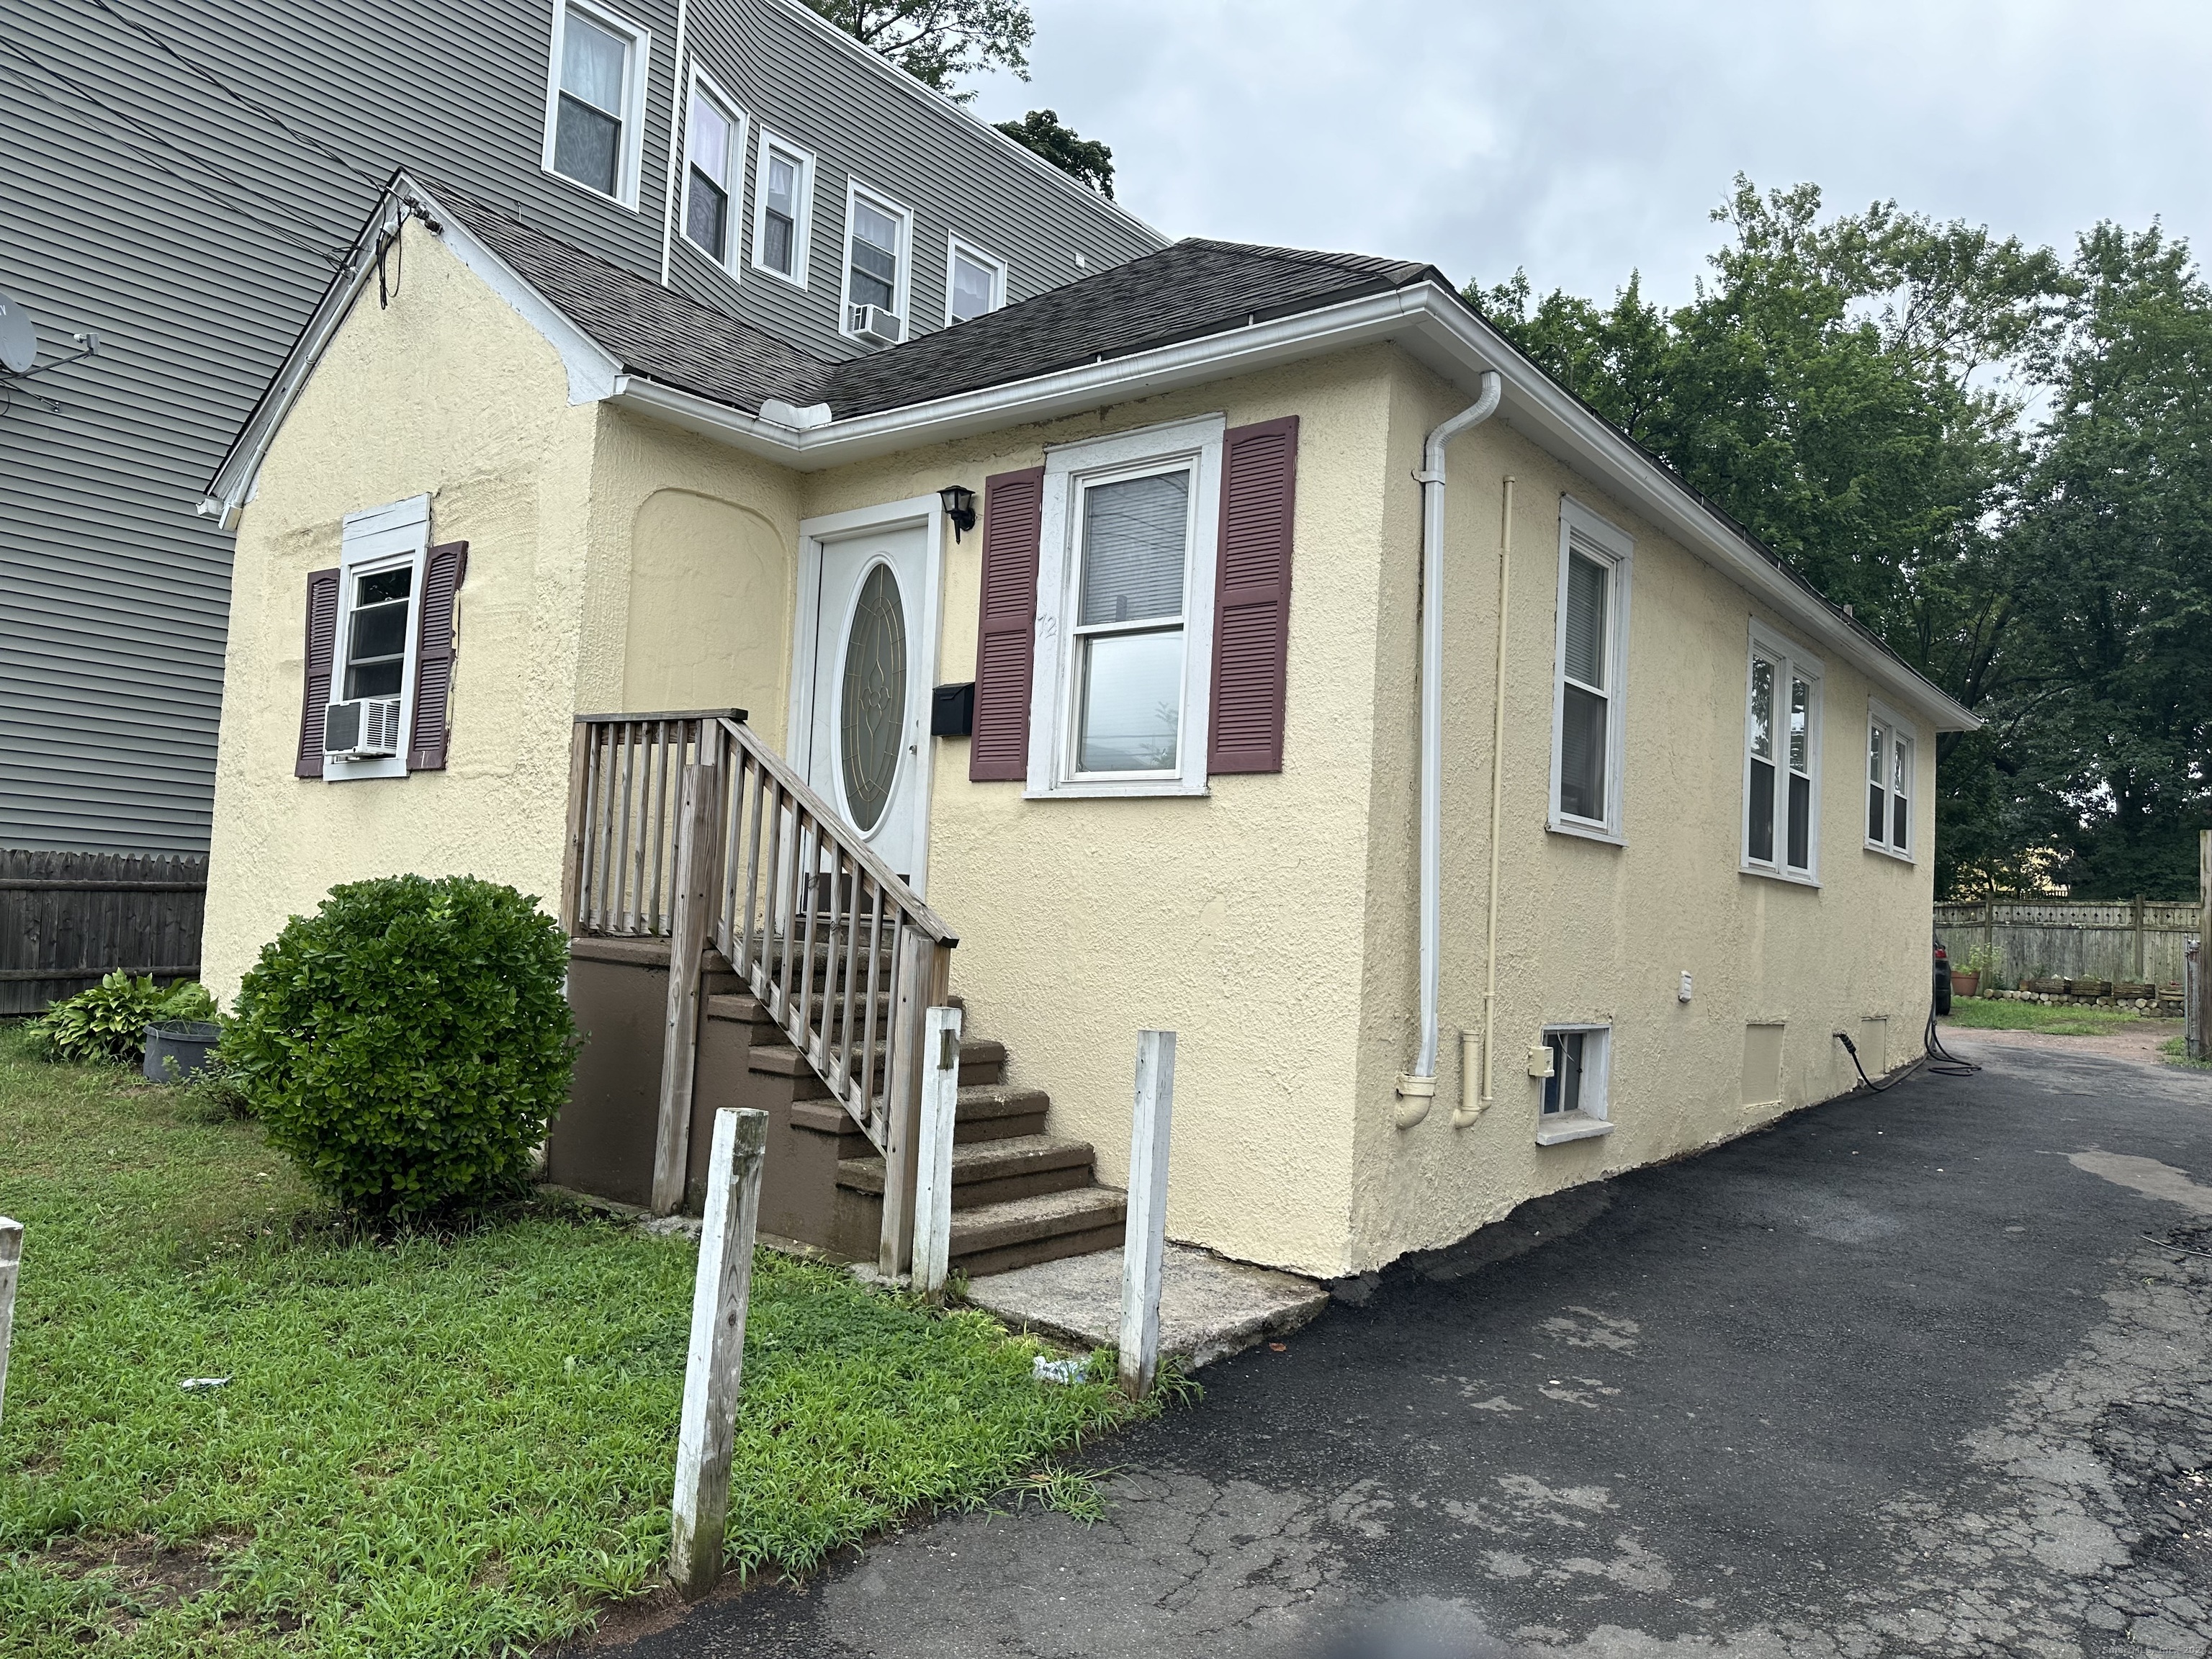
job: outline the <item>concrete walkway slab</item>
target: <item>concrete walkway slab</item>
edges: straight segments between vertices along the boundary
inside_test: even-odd
[[[1194,1247],[1169,1243],[1162,1267],[1161,1353],[1194,1369],[1300,1328],[1328,1305],[1328,1293],[1320,1284],[1295,1275],[1226,1260]],[[1118,1340],[1122,1258],[1120,1251],[1104,1251],[1032,1266],[970,1281],[967,1298],[1012,1326],[1086,1347],[1114,1346]]]

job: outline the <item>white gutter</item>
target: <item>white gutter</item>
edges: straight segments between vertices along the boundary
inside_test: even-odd
[[[1431,430],[1426,441],[1421,472],[1423,586],[1419,719],[1419,1051],[1413,1069],[1397,1079],[1395,1121],[1400,1128],[1409,1128],[1425,1118],[1435,1094],[1440,969],[1443,721],[1442,675],[1443,657],[1443,568],[1446,445],[1452,438],[1490,418],[1502,402],[1503,378],[1496,370],[1484,371],[1480,400]]]

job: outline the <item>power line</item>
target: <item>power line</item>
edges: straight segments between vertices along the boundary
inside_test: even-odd
[[[372,186],[380,188],[384,180],[355,164],[333,145],[318,137],[295,130],[279,112],[247,96],[206,66],[186,56],[175,44],[146,21],[125,15],[107,0],[93,0],[93,3],[143,37],[166,55],[246,110],[262,118],[295,142]]]
[[[189,164],[216,176],[235,190],[251,198],[253,188],[218,166],[152,131],[13,41],[0,40],[1,46],[55,85],[62,87],[147,141],[174,152]],[[342,267],[343,260],[329,246],[311,241],[295,231],[216,193],[202,179],[188,176],[127,137],[115,135],[145,163],[223,210],[230,216],[255,223],[335,269]],[[307,216],[279,204],[273,205],[319,235],[325,228]],[[33,87],[49,102],[57,102],[51,94]]]

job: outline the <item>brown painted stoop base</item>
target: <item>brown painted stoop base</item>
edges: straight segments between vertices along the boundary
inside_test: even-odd
[[[721,957],[709,952],[693,1103],[687,1211],[696,1214],[704,1194],[705,1155],[715,1110],[726,1106],[763,1109],[769,1118],[759,1228],[860,1261],[878,1256],[885,1162]],[[1126,1194],[1096,1183],[1091,1146],[1045,1133],[1048,1095],[1005,1082],[1006,1048],[994,1040],[963,1042],[955,1131],[951,1267],[973,1278],[1121,1245]],[[667,947],[658,942],[580,939],[571,942],[570,1002],[586,1036],[569,1105],[556,1121],[548,1150],[548,1180],[621,1203],[643,1205],[649,1191],[667,983]]]

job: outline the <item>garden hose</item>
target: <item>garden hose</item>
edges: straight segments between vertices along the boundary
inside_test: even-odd
[[[1931,1008],[1924,1034],[1924,1054],[1896,1076],[1878,1084],[1865,1073],[1854,1040],[1846,1033],[1839,1030],[1832,1034],[1846,1049],[1866,1089],[1875,1093],[1884,1092],[1923,1068],[1937,1075],[1970,1077],[1978,1074],[1983,1068],[1949,1053],[1942,1045],[1938,1034],[1936,1017]]]

